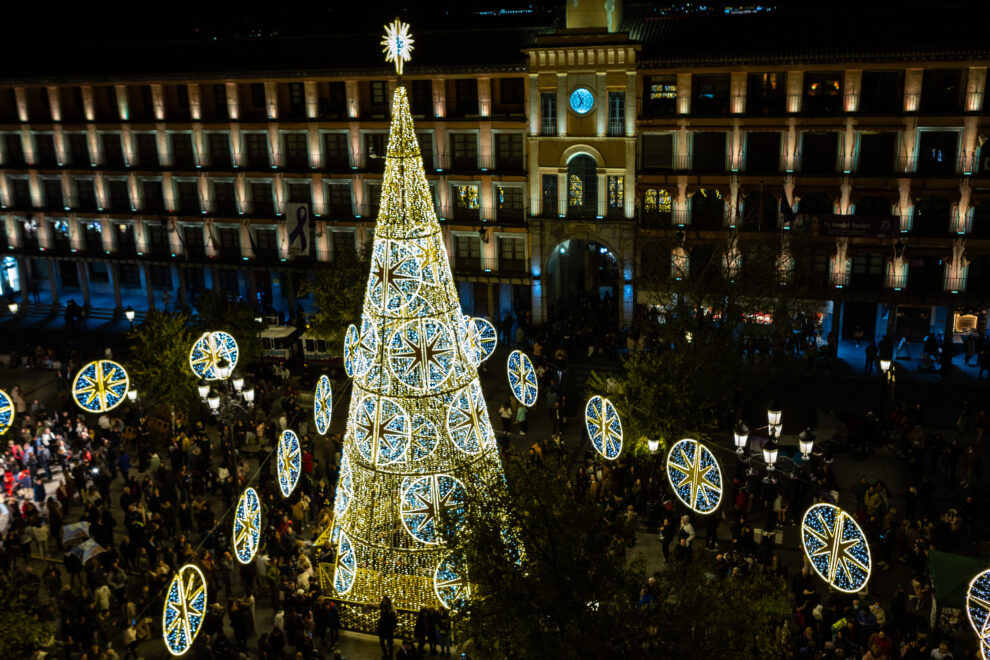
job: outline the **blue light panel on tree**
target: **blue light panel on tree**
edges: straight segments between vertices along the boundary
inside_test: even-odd
[[[448,475],[421,476],[409,482],[405,487],[400,506],[403,524],[411,536],[417,540],[427,544],[435,544],[441,542],[439,526],[441,518],[457,527],[464,516],[466,492],[459,480]]]

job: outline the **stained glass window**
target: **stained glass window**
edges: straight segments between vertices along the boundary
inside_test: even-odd
[[[568,194],[569,206],[579,207],[584,205],[584,183],[581,177],[576,174],[570,174],[568,178]]]
[[[609,208],[614,209],[619,209],[624,207],[624,178],[621,176],[608,176],[608,192]]]
[[[644,206],[646,211],[664,213],[668,213],[672,211],[672,200],[670,195],[665,189],[651,189],[646,190],[644,194]]]
[[[460,185],[454,186],[455,198],[458,207],[465,209],[479,209],[479,204],[478,185]]]

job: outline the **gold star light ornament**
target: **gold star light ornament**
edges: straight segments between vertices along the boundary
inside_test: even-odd
[[[386,61],[394,63],[398,75],[403,75],[403,64],[411,59],[411,53],[414,41],[411,36],[408,24],[401,22],[397,17],[392,23],[385,25],[385,34],[381,42]]]

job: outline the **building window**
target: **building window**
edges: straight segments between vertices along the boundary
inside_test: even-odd
[[[203,268],[195,267],[184,267],[183,272],[186,287],[189,291],[194,293],[205,289],[205,278]]]
[[[233,215],[238,213],[236,193],[234,182],[228,181],[213,181],[214,210],[217,214],[226,215]]]
[[[142,188],[143,210],[153,212],[165,212],[162,188],[162,184],[160,180],[144,180],[141,182]]]
[[[568,163],[568,171],[567,175],[568,187],[568,214],[573,216],[586,217],[593,217],[598,215],[597,172],[597,165],[593,158],[585,154],[574,156]]]
[[[39,165],[53,167],[59,165],[54,143],[54,137],[52,133],[37,133],[34,137],[36,152],[36,160]]]
[[[805,72],[804,79],[804,97],[803,102],[806,110],[810,112],[818,112],[829,113],[839,111],[841,107],[842,79],[842,72]]]
[[[478,165],[478,138],[477,134],[471,133],[451,133],[450,136],[453,155],[452,167],[456,168],[471,169],[476,169]]]
[[[227,133],[208,133],[208,140],[210,155],[210,163],[213,167],[230,169],[232,163],[229,137]]]
[[[102,155],[105,166],[112,167],[124,167],[124,158],[120,133],[102,133],[100,137],[102,145]]]
[[[189,94],[187,85],[183,84],[180,84],[176,86],[177,101],[180,108],[187,109],[189,108]]]
[[[771,114],[782,113],[785,109],[785,103],[786,95],[785,91],[786,73],[782,72],[768,72],[766,73],[751,73],[748,77],[748,90],[745,110],[750,113],[757,114]]]
[[[524,103],[524,82],[522,78],[501,78],[499,81],[499,96],[501,104],[510,105],[520,105]]]
[[[228,106],[226,88],[224,84],[213,84],[213,91],[215,110],[217,116],[223,118],[228,118]]]
[[[304,84],[300,82],[293,83],[289,83],[290,111],[293,115],[299,116],[304,114],[305,108],[305,97]]]
[[[108,183],[110,202],[110,210],[117,212],[128,212],[132,211],[132,207],[128,183],[126,179],[108,179]]]
[[[252,230],[254,244],[253,246],[255,254],[260,258],[266,258],[271,259],[277,257],[278,252],[277,241],[277,231],[269,227],[260,227]]]
[[[519,186],[507,186],[495,184],[495,192],[497,207],[497,216],[499,220],[522,220],[523,216],[523,188]]]
[[[474,235],[454,235],[455,255],[455,262],[460,266],[471,266],[478,267],[480,264],[481,252],[481,244],[479,238]]]
[[[424,169],[428,171],[435,169],[434,160],[433,137],[432,133],[426,132],[416,133],[424,165]]]
[[[172,133],[170,136],[173,164],[177,167],[192,168],[196,166],[192,140],[192,135],[188,133]]]
[[[157,136],[155,133],[137,133],[137,144],[138,158],[141,165],[155,169],[159,167],[159,158]]]
[[[419,79],[412,81],[412,89],[411,110],[414,116],[419,116],[425,118],[433,118],[432,80]]]
[[[498,254],[501,268],[510,268],[514,266],[519,269],[524,269],[525,259],[525,240],[521,237],[508,237],[502,236],[498,238]]]
[[[456,185],[452,186],[452,190],[454,201],[454,219],[460,219],[472,220],[479,218],[479,186],[475,184],[468,184],[466,185]]]
[[[386,104],[387,100],[387,81],[373,81],[370,83],[371,99],[371,104],[380,106]]]
[[[669,193],[664,189],[651,189],[646,190],[644,194],[644,207],[645,211],[655,213],[672,213],[672,199]]]
[[[287,185],[287,201],[290,203],[298,203],[311,204],[311,188],[309,183],[297,183],[289,182]]]
[[[72,163],[78,166],[86,167],[92,165],[92,161],[89,150],[88,135],[84,133],[71,133],[69,136],[70,158]]]
[[[624,176],[609,176],[607,182],[607,189],[609,205],[609,215],[621,215],[624,211]]]
[[[540,94],[541,115],[542,119],[541,126],[541,135],[546,136],[555,136],[557,133],[557,97],[556,93],[550,92],[545,92]]]
[[[250,87],[251,99],[252,105],[256,107],[263,107],[265,104],[265,89],[263,83],[252,83]]]
[[[184,213],[201,213],[200,198],[197,181],[177,181],[178,202],[179,210]]]
[[[676,75],[666,75],[664,76],[650,76],[645,78],[643,95],[644,101],[644,114],[651,115],[671,114],[675,111],[678,91]]]
[[[195,225],[187,225],[183,226],[182,238],[184,239],[184,245],[188,254],[195,256],[203,256],[205,253],[205,245],[203,227],[200,223]]]
[[[625,136],[625,92],[608,92],[608,119],[607,134],[610,136]]]
[[[454,79],[457,110],[457,114],[464,116],[478,115],[478,84],[476,79],[472,78]]]
[[[256,168],[266,168],[270,167],[269,152],[269,142],[267,133],[246,133],[244,137],[247,155],[248,166]]]
[[[495,151],[496,167],[500,169],[523,169],[523,141],[521,135],[512,133],[495,133]]]
[[[77,199],[77,209],[83,211],[97,211],[97,205],[95,192],[94,179],[76,179]]]
[[[6,133],[4,136],[4,163],[10,165],[23,165],[25,161],[24,156],[22,139],[19,133]]]
[[[284,135],[284,140],[286,155],[285,166],[295,169],[306,169],[310,167],[308,149],[308,135],[304,133],[289,133]]]
[[[337,184],[327,185],[327,203],[328,205],[327,214],[333,217],[344,218],[349,218],[353,216],[352,203],[351,188],[350,184]]]
[[[45,206],[50,209],[56,209],[60,210],[64,208],[64,198],[61,180],[56,178],[46,178],[42,180],[45,199]]]
[[[558,214],[558,178],[556,174],[542,174],[542,181],[543,205],[543,214],[546,216]]]
[[[350,165],[350,151],[348,147],[348,137],[346,133],[323,133],[324,163],[325,167],[329,169],[347,169]]]
[[[249,187],[252,201],[252,214],[270,217],[274,216],[274,207],[272,191],[272,186],[270,182],[261,182],[255,181],[249,183]]]

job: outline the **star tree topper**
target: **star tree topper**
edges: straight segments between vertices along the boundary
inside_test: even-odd
[[[386,62],[393,62],[398,75],[403,75],[403,64],[411,59],[411,53],[414,41],[409,33],[409,25],[396,18],[392,23],[385,26],[385,34],[381,43],[385,56]]]

